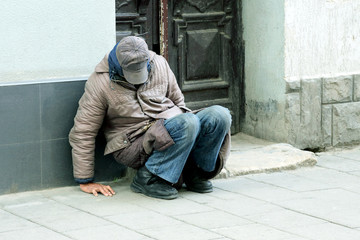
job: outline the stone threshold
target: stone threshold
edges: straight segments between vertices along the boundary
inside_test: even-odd
[[[281,143],[275,143],[256,138],[242,133],[237,134],[232,136],[232,144],[231,153],[225,167],[217,177],[218,178],[227,178],[249,174],[262,173],[267,173],[285,170],[292,170],[301,167],[308,167],[316,165],[317,159],[315,153],[298,149],[289,144]]]

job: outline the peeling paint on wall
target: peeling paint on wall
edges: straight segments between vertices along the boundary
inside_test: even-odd
[[[160,3],[160,47],[160,53],[164,58],[168,60],[168,5],[167,0],[161,0]]]

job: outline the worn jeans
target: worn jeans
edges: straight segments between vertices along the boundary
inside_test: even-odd
[[[165,120],[164,124],[175,144],[165,150],[161,151],[154,150],[148,159],[145,165],[150,172],[173,184],[177,182],[188,159],[193,160],[199,168],[206,172],[214,171],[217,158],[223,141],[231,126],[231,116],[228,109],[216,105],[204,109],[196,114],[190,113],[181,114],[169,119]]]

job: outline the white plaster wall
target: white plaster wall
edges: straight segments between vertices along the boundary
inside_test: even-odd
[[[283,95],[285,90],[284,75],[284,0],[243,0],[242,12],[244,29],[243,36],[245,43],[245,75],[246,99],[255,99],[259,101],[267,101],[270,99],[283,99]]]
[[[275,141],[284,141],[286,134],[286,130],[284,126],[285,91],[284,68],[284,0],[242,0],[242,7],[243,24],[244,28],[243,37],[245,44],[245,64],[244,68],[245,74],[245,96],[246,100],[245,113],[245,118],[241,125],[241,131],[254,136]]]
[[[292,139],[301,139],[308,144],[313,140],[305,134],[313,132],[312,127],[321,128],[321,100],[322,96],[321,87],[321,78],[326,78],[340,76],[349,76],[360,73],[360,0],[243,0],[243,17],[245,49],[245,82],[246,114],[242,126],[242,131],[258,137],[275,141],[283,141],[288,142]],[[304,82],[300,85],[300,79],[318,79],[313,81]],[[322,139],[316,139],[316,144],[321,144]],[[286,86],[290,89],[291,93],[286,94]],[[346,90],[356,92],[356,89]]]
[[[73,1],[51,0],[24,0],[10,1],[0,0],[0,14],[1,18],[0,25],[0,82],[15,82],[34,81],[53,79],[87,77],[93,70],[95,66],[107,52],[111,50],[115,42],[115,4],[113,0],[100,1],[94,0],[79,0]]]
[[[312,78],[354,74],[360,72],[360,0],[285,0],[285,76],[287,80],[296,80],[302,78]]]

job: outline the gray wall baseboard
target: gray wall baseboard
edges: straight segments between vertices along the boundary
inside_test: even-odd
[[[68,134],[73,124],[73,120],[77,110],[78,102],[84,91],[85,79],[66,79],[62,81],[50,81],[21,84],[0,84],[0,194],[42,189],[62,186],[75,185],[72,173],[72,167],[71,148],[68,141]],[[111,156],[103,156],[105,140],[101,134],[97,138],[95,179],[99,181],[109,181],[124,176],[126,167],[115,162]]]

